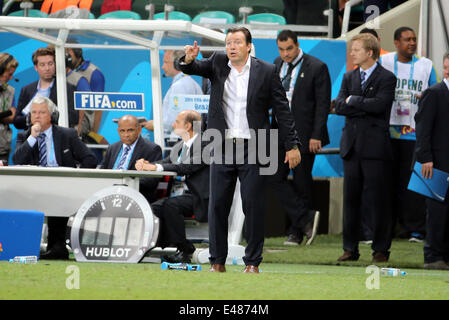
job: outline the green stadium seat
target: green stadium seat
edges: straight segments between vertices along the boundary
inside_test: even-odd
[[[285,25],[286,23],[286,19],[282,16],[276,14],[270,13],[258,13],[260,14],[256,14],[250,15],[248,17],[248,23],[254,22],[271,23],[276,23],[281,25]]]
[[[95,15],[91,12],[89,14],[89,19],[95,19]]]
[[[168,20],[178,20],[191,21],[191,17],[187,14],[179,11],[173,11],[169,13]],[[165,18],[165,12],[161,12],[154,15],[154,20],[164,20]]]
[[[48,14],[39,10],[35,9],[30,9],[28,15],[28,17],[37,17],[44,18],[48,17]],[[9,16],[13,16],[24,17],[24,10],[17,10],[19,11],[15,11],[7,15]]]
[[[123,10],[119,10],[117,11],[109,12],[102,15],[97,18],[100,19],[126,19],[141,20],[141,16],[137,13],[132,11]]]
[[[224,18],[225,22],[223,23],[235,23],[235,19],[233,15],[227,12],[223,11],[208,11],[197,14],[193,19],[192,22],[195,23],[202,23],[202,18],[204,18],[211,19],[207,21],[212,21],[212,19],[217,19],[217,21],[223,20]]]

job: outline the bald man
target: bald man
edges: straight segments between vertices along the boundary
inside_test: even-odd
[[[152,162],[162,159],[162,151],[160,146],[152,142],[141,137],[141,127],[136,117],[131,115],[125,115],[119,119],[117,130],[121,140],[111,145],[110,145],[103,160],[101,167],[103,169],[136,170],[135,164],[138,159],[143,159]],[[145,178],[140,180],[139,190],[149,202],[155,201],[155,192],[160,178]]]
[[[195,121],[199,132],[201,125],[201,114],[191,110],[179,112],[173,125],[174,133],[183,139],[172,148],[170,156],[159,162],[151,163],[142,159],[136,163],[136,170],[157,171],[175,171],[178,176],[174,183],[172,195],[168,198],[161,199],[151,204],[153,212],[161,221],[158,245],[162,247],[173,245],[179,250],[172,256],[163,257],[165,261],[173,263],[189,263],[195,248],[186,238],[184,218],[194,216],[197,221],[206,222],[208,215],[209,191],[209,165],[202,160],[202,150],[208,142],[201,143],[200,133],[193,130]]]

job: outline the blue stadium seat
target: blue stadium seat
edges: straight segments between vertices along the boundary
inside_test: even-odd
[[[168,20],[178,20],[191,21],[191,17],[187,14],[179,11],[173,11],[169,13]],[[154,15],[154,20],[164,20],[165,18],[165,12],[161,12]]]
[[[248,23],[255,22],[274,23],[280,24],[281,25],[285,25],[286,23],[286,19],[282,16],[276,14],[270,13],[258,13],[260,14],[256,14],[250,15],[248,17]]]
[[[198,14],[193,18],[192,22],[195,23],[202,23],[201,20],[203,18],[222,20],[225,19],[225,23],[235,23],[235,19],[233,15],[227,12],[223,11],[207,11]]]
[[[35,9],[30,9],[28,12],[28,17],[40,17],[44,18],[48,17],[48,14],[39,10]],[[24,10],[17,10],[19,11],[15,11],[7,15],[9,16],[13,16],[24,17]]]
[[[123,10],[119,10],[117,11],[109,12],[102,15],[97,18],[100,19],[126,19],[141,20],[141,16],[137,13],[132,11]]]

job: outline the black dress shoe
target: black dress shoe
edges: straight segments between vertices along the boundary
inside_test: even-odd
[[[164,256],[162,257],[163,261],[171,263],[189,263],[191,262],[192,254],[189,254],[183,251],[177,251],[174,255],[168,256]]]
[[[359,258],[360,254],[358,252],[344,251],[344,254],[337,259],[337,261],[342,261],[340,262],[349,261],[357,261]]]
[[[43,259],[52,260],[68,260],[69,258],[68,250],[64,247],[58,247],[56,246],[50,249],[46,252],[40,255],[39,259],[45,260]]]

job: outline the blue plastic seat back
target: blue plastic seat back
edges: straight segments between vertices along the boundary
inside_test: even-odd
[[[30,9],[28,15],[28,17],[39,17],[44,18],[48,17],[48,14],[39,10],[35,9]],[[17,11],[15,11],[7,15],[10,16],[15,16],[24,17],[25,10],[19,10]]]
[[[117,10],[119,11],[114,11],[106,13],[98,17],[98,19],[126,19],[141,20],[141,16],[137,13],[132,11],[122,10]]]
[[[224,23],[235,23],[235,19],[233,15],[227,12],[223,11],[206,11],[208,12],[203,12],[198,14],[193,18],[192,22],[195,23],[203,23],[201,18],[212,19],[217,19],[217,23],[220,20],[224,20]]]
[[[187,14],[179,11],[173,11],[169,13],[168,20],[178,20],[191,21],[191,17]],[[154,15],[154,20],[164,20],[165,18],[165,12],[161,12]]]

